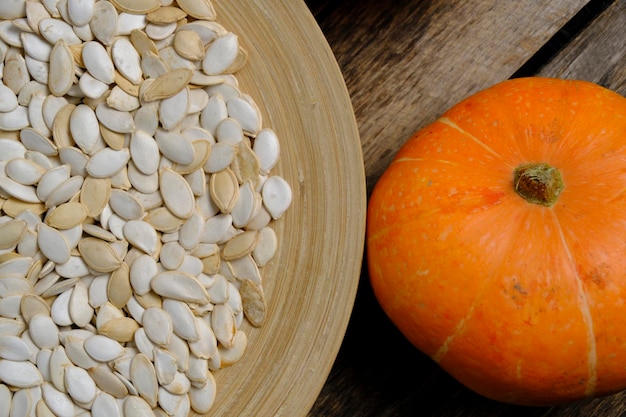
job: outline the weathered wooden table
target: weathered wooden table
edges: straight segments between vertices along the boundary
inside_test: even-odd
[[[494,83],[513,77],[538,75],[591,80],[626,96],[626,0],[474,0],[460,1],[438,0],[306,0],[335,54],[350,93],[360,132],[369,192],[398,149],[414,131],[432,121],[446,109],[463,98]],[[550,408],[521,407],[497,403],[480,397],[461,386],[410,345],[385,317],[372,296],[365,262],[355,306],[345,339],[330,375],[310,413],[311,417],[356,416],[489,417],[501,416],[558,417],[615,417],[626,415],[626,393]]]

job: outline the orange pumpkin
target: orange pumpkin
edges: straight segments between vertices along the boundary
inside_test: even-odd
[[[373,290],[384,311],[410,341],[464,385],[485,396],[503,402],[531,405],[547,405],[609,394],[626,388],[626,98],[589,82],[532,77],[505,81],[465,99],[409,139],[375,185],[368,207],[367,232],[368,267]]]

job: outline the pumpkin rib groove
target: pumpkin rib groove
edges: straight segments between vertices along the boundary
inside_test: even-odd
[[[472,140],[484,149],[493,155],[501,159],[503,159],[501,155],[497,152],[491,148],[478,138],[467,131],[463,129],[456,123],[448,117],[445,116],[438,119],[437,121],[446,125],[458,131]]]
[[[477,291],[473,295],[473,299],[472,303],[469,307],[467,312],[454,327],[453,332],[447,336],[442,344],[431,357],[438,365],[451,348],[455,339],[462,334],[467,324],[474,316],[474,312],[477,305],[484,301],[485,290],[489,288],[499,277],[497,272],[505,261],[504,259],[500,259],[500,262],[492,264],[492,270],[482,278],[481,284]],[[506,252],[517,243],[517,239],[512,238],[508,240],[507,245],[510,248],[503,251]],[[478,224],[486,223],[488,221],[482,216],[477,214]],[[491,213],[491,217],[497,217],[496,215]],[[492,213],[494,208],[491,209]]]
[[[587,342],[589,347],[588,352],[588,365],[589,373],[585,388],[585,395],[591,398],[594,394],[596,389],[597,377],[597,348],[593,320],[589,303],[588,295],[581,277],[574,266],[575,277],[579,294],[579,303],[580,309],[585,325],[587,336]],[[552,216],[559,232],[559,236],[568,259],[571,264],[575,266],[576,263],[574,259],[568,243],[565,237],[562,226],[555,212],[551,211]]]

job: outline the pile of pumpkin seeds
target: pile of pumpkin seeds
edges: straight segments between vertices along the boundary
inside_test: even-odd
[[[186,416],[191,412],[208,413],[217,394],[213,373],[240,360],[248,339],[240,326],[245,319],[258,328],[266,317],[261,271],[277,250],[277,237],[271,226],[290,207],[292,195],[288,182],[271,172],[279,157],[279,141],[272,128],[265,127],[254,99],[240,90],[235,74],[248,60],[237,36],[218,23],[211,0],[16,0],[0,2],[0,291],[0,416]]]

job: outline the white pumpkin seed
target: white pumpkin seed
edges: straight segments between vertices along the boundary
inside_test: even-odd
[[[89,273],[89,269],[87,265],[83,259],[79,256],[70,256],[70,258],[67,262],[63,264],[59,264],[55,265],[54,270],[60,275],[66,278],[81,278],[85,276]]]
[[[247,336],[245,332],[238,330],[235,335],[232,348],[226,348],[222,346],[218,346],[219,355],[221,360],[221,363],[223,367],[231,366],[240,360],[244,353],[247,346]]]
[[[209,297],[204,288],[196,278],[188,274],[174,271],[158,273],[151,281],[151,287],[154,292],[163,297],[170,298],[181,301],[201,304],[205,304],[209,302]]]
[[[124,12],[140,15],[144,15],[148,13],[152,12],[159,8],[161,4],[159,0],[111,0],[111,3],[118,9]]]
[[[95,3],[93,17],[90,21],[89,24],[94,37],[104,45],[110,45],[117,31],[117,22],[118,14],[111,2],[99,1]]]
[[[172,299],[165,299],[163,302],[163,309],[172,318],[173,329],[174,333],[183,339],[190,341],[197,341],[200,337],[199,331],[196,322],[193,317],[193,313],[186,303]]]
[[[18,362],[21,361],[27,361],[31,356],[31,352],[29,347],[23,339],[15,335],[4,335],[0,334],[0,358]]]
[[[132,115],[128,112],[116,110],[112,108],[106,103],[100,103],[96,108],[96,114],[100,123],[112,131],[122,133],[132,133],[135,129],[135,124]]]
[[[0,387],[0,416],[6,417],[10,416],[12,397],[13,395],[9,388],[3,383]]]
[[[165,168],[161,171],[160,178],[160,188],[165,206],[176,216],[182,219],[187,219],[193,214],[195,206],[195,198],[189,185],[181,175],[169,168]]]
[[[69,309],[70,316],[73,322],[79,327],[85,327],[91,320],[93,316],[93,310],[89,302],[89,298],[87,286],[81,281],[79,281],[75,285],[70,298]]]
[[[128,38],[124,37],[119,37],[114,40],[111,49],[111,55],[116,69],[127,79],[134,84],[139,84],[143,77],[141,69],[140,56],[137,50]]]
[[[140,220],[129,220],[123,227],[123,234],[127,241],[136,247],[149,255],[153,256],[157,253],[158,247],[158,237],[155,229],[147,222]]]
[[[62,183],[53,190],[48,197],[45,202],[47,208],[53,207],[67,202],[73,198],[78,195],[78,194],[81,189],[84,179],[80,176],[73,176],[68,179]]]
[[[162,129],[158,129],[155,135],[156,142],[161,153],[173,162],[180,164],[189,164],[193,163],[195,156],[195,151],[193,145],[179,133],[175,131],[167,131]]]
[[[86,166],[87,173],[94,178],[107,178],[111,177],[122,170],[126,165],[130,158],[130,153],[128,149],[116,150],[106,147],[93,154]]]
[[[182,9],[189,15],[197,19],[208,20],[214,20],[216,16],[215,10],[210,0],[178,0],[177,3],[181,9]]]
[[[96,367],[88,369],[89,374],[94,380],[98,388],[116,398],[122,399],[126,397],[129,393],[128,389],[124,383],[113,373],[107,365],[101,365]]]
[[[38,314],[31,318],[29,322],[29,330],[32,340],[39,349],[52,349],[59,345],[59,332],[57,327],[50,316],[42,314]]]
[[[23,0],[16,0],[18,1],[4,2],[0,7],[0,18],[3,19],[7,19],[7,20],[20,18],[26,16],[26,2]]]
[[[126,12],[122,12],[118,14],[117,27],[116,35],[128,35],[134,30],[142,30],[146,27],[147,21],[145,15],[141,14],[137,14]]]
[[[161,309],[152,307],[146,309],[143,315],[142,320],[143,327],[147,335],[154,344],[160,346],[168,346],[170,338],[173,331],[172,321],[168,314]]]
[[[178,371],[176,357],[166,350],[161,348],[155,348],[154,353],[154,365],[155,371],[159,384],[164,385],[172,383]]]
[[[207,48],[202,64],[203,71],[208,75],[212,75],[224,73],[235,61],[239,53],[239,46],[238,37],[234,34],[230,32],[215,39]]]
[[[115,398],[110,394],[106,392],[99,392],[95,398],[91,408],[91,412],[93,417],[122,417],[120,409]]]
[[[47,382],[42,385],[43,399],[48,408],[58,417],[74,417],[74,405],[70,397],[65,393],[59,390],[53,385]]]
[[[173,22],[161,24],[157,24],[150,22],[146,24],[145,30],[146,34],[154,41],[159,41],[163,40],[167,38],[174,33],[177,27],[177,23]]]
[[[191,408],[196,412],[200,414],[206,414],[212,407],[216,398],[217,388],[215,379],[211,373],[208,373],[208,377],[206,381],[203,385],[199,386],[192,385],[189,392],[189,396]]]
[[[292,192],[288,183],[280,176],[273,175],[267,178],[263,184],[262,193],[264,205],[272,216],[272,218],[277,219],[281,217],[289,207],[291,205],[292,197]]]
[[[84,339],[73,335],[66,335],[63,340],[63,344],[65,348],[66,354],[73,364],[87,370],[99,366],[99,363],[89,356],[85,350],[84,345]]]
[[[206,320],[200,317],[195,317],[196,322],[200,336],[198,340],[189,342],[189,349],[197,358],[209,359],[216,356],[218,353],[218,343],[212,328]]]
[[[28,388],[40,385],[44,382],[41,373],[34,364],[28,361],[16,361],[5,359],[0,359],[0,380],[9,385],[19,388]]]
[[[125,400],[123,404],[123,412],[125,416],[150,417],[155,416],[151,406],[144,398],[136,396],[128,396]]]
[[[144,214],[144,208],[140,201],[132,195],[125,191],[116,189],[113,189],[110,194],[109,203],[114,212],[121,217],[127,220],[138,220],[142,218]]]
[[[92,378],[85,369],[77,366],[70,366],[65,371],[65,383],[68,394],[72,399],[79,403],[86,404],[90,403],[95,400],[97,392],[96,384]]]
[[[68,261],[70,256],[70,248],[67,241],[59,231],[43,223],[38,226],[38,244],[43,254],[50,260],[58,264],[62,264]]]
[[[68,93],[74,82],[74,58],[65,40],[60,38],[54,45],[50,54],[50,70],[48,80],[48,85],[50,92],[56,96],[62,96]]]
[[[45,172],[40,179],[37,185],[36,194],[37,194],[37,198],[43,201],[47,200],[48,198],[55,189],[70,178],[71,170],[71,166],[63,164],[50,169]]]
[[[73,324],[69,311],[69,304],[73,290],[72,286],[75,284],[75,280],[63,280],[52,286],[46,291],[42,293],[42,298],[51,297],[57,295],[52,304],[50,314],[54,322],[59,326],[69,326]],[[70,288],[66,287],[70,284]]]
[[[190,89],[187,87],[170,97],[161,100],[159,107],[159,119],[164,129],[171,130],[180,124],[190,108],[191,101],[190,100]]]
[[[157,397],[159,384],[157,378],[155,368],[151,360],[144,354],[140,353],[133,357],[130,367],[130,380],[136,388],[141,398],[147,402],[151,408],[157,407]]]
[[[109,362],[121,357],[124,353],[124,347],[118,342],[108,337],[101,335],[95,335],[85,340],[84,346],[86,351],[91,357],[100,362]]]
[[[50,54],[52,49],[52,44],[35,33],[25,32],[21,32],[21,41],[24,48],[24,51],[34,59],[44,62],[48,62],[50,58]]]
[[[59,40],[63,40],[68,45],[80,44],[81,40],[77,36],[72,28],[69,24],[62,20],[54,18],[44,18],[39,21],[39,33],[51,44],[56,44]]]

